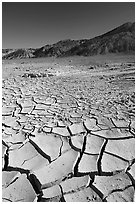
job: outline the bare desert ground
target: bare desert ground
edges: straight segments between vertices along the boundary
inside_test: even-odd
[[[126,202],[130,202],[134,201],[135,182],[135,62],[134,55],[109,55],[86,57],[50,58],[4,60],[2,66],[3,70],[2,83],[2,163],[3,167],[2,174],[2,192],[3,202]]]

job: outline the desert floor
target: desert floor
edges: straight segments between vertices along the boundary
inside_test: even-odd
[[[105,56],[85,57],[51,58],[29,59],[5,60],[2,63],[2,129],[2,162],[3,167],[2,174],[2,192],[3,202],[110,202],[129,202],[134,201],[135,175],[135,60],[133,55],[103,55]]]

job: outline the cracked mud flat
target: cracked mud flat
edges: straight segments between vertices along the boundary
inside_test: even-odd
[[[86,64],[83,57],[83,64],[79,65],[75,60],[57,59],[49,61],[45,59],[17,60],[3,61],[2,102],[2,168],[2,196],[3,202],[126,202],[134,202],[135,180],[135,91],[135,64],[132,62],[118,62],[110,63],[90,66]]]

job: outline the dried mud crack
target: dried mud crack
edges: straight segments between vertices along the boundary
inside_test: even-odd
[[[34,62],[35,72],[33,66],[31,71],[26,73],[22,63],[19,73],[10,73],[8,77],[3,78],[2,91],[2,194],[3,202],[126,202],[133,202],[135,190],[135,92],[134,87],[135,83],[133,63],[129,72],[128,63],[126,72],[126,63],[109,64],[108,68],[103,71],[102,67],[95,70],[88,69],[84,72],[77,68],[67,72],[63,71],[63,67],[59,67],[59,75],[57,69],[52,69],[52,73],[37,69]],[[116,71],[112,69],[113,67],[117,67]]]

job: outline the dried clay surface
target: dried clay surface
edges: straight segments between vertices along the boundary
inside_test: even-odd
[[[28,59],[3,61],[2,96],[2,198],[3,202],[134,202],[135,180],[135,75],[135,64],[133,59],[129,57],[121,58],[114,58],[108,61],[106,57],[98,58],[98,62],[94,57],[50,59]]]

